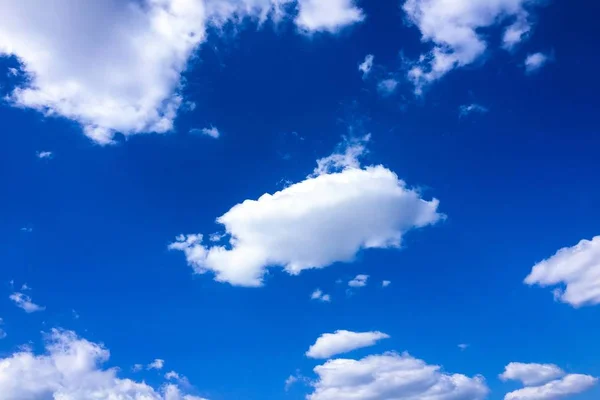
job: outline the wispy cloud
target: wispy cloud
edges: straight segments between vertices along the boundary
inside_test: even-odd
[[[46,310],[46,307],[35,304],[32,300],[30,296],[27,295],[20,292],[15,292],[8,297],[12,300],[17,306],[25,311],[25,312],[30,313]]]
[[[213,138],[216,139],[220,137],[220,133],[218,129],[216,127],[212,126],[210,127],[200,129],[194,128],[190,130],[191,135],[192,134],[199,134],[208,136]]]

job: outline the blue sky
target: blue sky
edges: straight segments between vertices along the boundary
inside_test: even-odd
[[[6,143],[0,148],[1,211],[0,286],[0,400],[25,400],[110,398],[168,400],[222,399],[499,400],[596,399],[600,394],[597,338],[600,300],[600,219],[598,101],[600,56],[592,50],[599,31],[594,19],[599,8],[591,3],[529,0],[445,1],[187,0],[82,2],[54,0],[53,12],[33,2],[0,2],[0,14],[10,16],[0,29],[0,119]],[[358,68],[372,54],[372,67]]]

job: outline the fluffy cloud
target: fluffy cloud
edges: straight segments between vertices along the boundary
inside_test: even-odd
[[[43,399],[72,400],[94,399],[103,400],[115,399],[124,400],[202,400],[198,397],[182,394],[177,386],[169,384],[158,391],[144,383],[116,377],[117,369],[102,369],[100,365],[109,359],[109,351],[102,346],[77,337],[74,332],[54,330],[45,338],[46,352],[40,355],[33,354],[30,350],[21,351],[0,359],[0,392],[3,400]]]
[[[330,302],[331,300],[331,298],[329,294],[324,294],[320,289],[316,289],[311,295],[311,299],[314,300],[318,300],[324,302]]]
[[[556,299],[576,307],[600,304],[600,235],[588,240],[582,240],[575,246],[562,248],[550,258],[540,262],[533,267],[531,272],[525,279],[525,283],[529,285],[539,285],[543,287],[560,285],[564,285],[566,290],[556,289],[554,293]]]
[[[17,306],[25,311],[25,312],[30,313],[41,311],[45,310],[46,307],[33,303],[31,297],[27,295],[20,292],[15,292],[8,297],[12,300]]]
[[[345,353],[357,349],[375,345],[378,340],[389,338],[389,335],[378,331],[370,332],[353,332],[345,330],[339,330],[334,333],[326,333],[321,335],[306,353],[306,357],[321,359],[329,358],[335,355]]]
[[[354,4],[354,0],[330,0],[326,1],[320,0],[298,0],[299,13],[295,21],[299,28],[308,32],[322,31],[335,32],[346,26],[360,22],[365,18],[363,12]]]
[[[370,72],[373,66],[374,58],[373,54],[368,54],[365,58],[363,62],[358,66],[359,71],[361,71],[364,79]]]
[[[201,234],[181,235],[168,247],[184,252],[187,261],[197,273],[213,272],[217,281],[244,286],[261,286],[268,266],[282,266],[289,274],[298,274],[305,269],[326,267],[336,262],[350,262],[361,249],[400,248],[403,234],[412,229],[434,224],[443,216],[437,212],[439,200],[424,201],[417,191],[411,189],[390,170],[380,165],[361,168],[358,159],[364,152],[364,143],[347,142],[343,150],[318,161],[315,172],[302,181],[273,194],[265,194],[257,200],[244,200],[217,219],[229,236],[229,246],[205,245]]]
[[[28,78],[10,93],[9,100],[14,106],[32,108],[47,114],[69,118],[81,124],[86,135],[101,145],[111,143],[116,131],[128,135],[147,132],[163,133],[171,130],[182,99],[179,93],[181,76],[191,55],[204,40],[206,25],[242,21],[247,17],[263,20],[272,15],[279,18],[294,4],[294,0],[115,0],[96,1],[56,0],[41,3],[29,0],[15,2],[2,0],[0,6],[3,22],[0,27],[0,56],[15,56],[20,63],[20,69]],[[313,0],[299,0],[298,26],[305,31],[335,31],[345,25],[363,20],[362,12],[348,0],[339,0],[324,2]]]
[[[360,360],[344,359],[335,359],[313,368],[319,379],[314,384],[314,392],[306,397],[310,400],[337,400],[341,399],[356,400],[421,400],[425,399],[438,400],[481,400],[485,398],[489,391],[483,378],[478,376],[472,378],[459,374],[449,374],[442,372],[440,366],[430,365],[407,354],[386,353],[381,355],[371,355]]]
[[[509,393],[503,398],[506,400],[554,400],[583,392],[593,387],[597,382],[597,378],[587,375],[571,374],[560,379],[552,381],[541,386],[534,386],[521,389]]]
[[[537,71],[543,67],[549,60],[549,58],[547,55],[540,52],[528,55],[525,60],[525,71],[528,73],[532,73]]]
[[[426,54],[422,55],[419,61],[409,70],[408,77],[414,83],[416,93],[420,94],[425,86],[440,78],[453,69],[473,63],[487,50],[487,43],[481,30],[507,21],[511,24],[505,31],[503,38],[503,46],[509,49],[524,39],[531,28],[528,8],[540,2],[540,0],[497,0],[483,1],[461,0],[452,1],[442,0],[407,0],[402,7],[408,18],[421,32],[423,41],[433,45],[432,50]]]
[[[353,287],[362,287],[366,286],[369,276],[370,275],[359,274],[353,279],[348,282],[348,286]]]
[[[150,370],[159,370],[163,368],[164,366],[164,360],[160,359],[155,359],[153,362],[147,365],[147,369]]]
[[[505,371],[499,376],[503,381],[510,380],[517,380],[521,382],[526,386],[543,384],[557,378],[563,377],[565,375],[564,371],[557,366],[552,364],[540,364],[532,363],[526,364],[524,363],[512,362],[505,367]]]

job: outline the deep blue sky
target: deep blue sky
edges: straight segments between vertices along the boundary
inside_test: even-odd
[[[209,399],[301,399],[310,389],[298,384],[285,393],[283,381],[297,370],[310,377],[316,363],[302,355],[320,334],[338,329],[387,332],[392,338],[356,353],[356,357],[389,350],[404,351],[453,372],[485,375],[494,400],[519,386],[502,382],[496,377],[510,361],[554,363],[568,371],[600,376],[599,307],[576,308],[553,301],[550,291],[521,283],[533,265],[562,248],[597,235],[600,218],[598,94],[600,90],[597,7],[589,1],[554,1],[536,10],[536,26],[531,38],[510,54],[492,45],[480,62],[448,73],[417,98],[406,80],[389,98],[378,94],[375,79],[362,80],[356,66],[370,53],[380,74],[401,70],[401,54],[415,59],[422,50],[417,29],[406,25],[395,1],[360,3],[368,19],[335,35],[299,36],[291,25],[246,25],[240,32],[220,35],[212,31],[185,73],[184,99],[196,103],[194,111],[179,112],[173,133],[137,135],[110,146],[98,146],[84,136],[77,123],[4,104],[0,108],[4,144],[0,148],[0,283],[0,313],[8,336],[0,342],[0,356],[27,342],[40,343],[39,331],[61,326],[111,349],[109,365],[122,367],[122,376],[134,376],[129,366],[163,357],[167,367],[185,374]],[[428,198],[436,197],[447,219],[429,228],[408,232],[402,249],[361,251],[355,262],[304,272],[295,277],[273,268],[263,288],[241,288],[213,281],[211,275],[194,275],[181,254],[166,247],[180,233],[216,231],[215,219],[237,203],[282,189],[281,180],[300,181],[315,168],[315,160],[330,154],[343,135],[372,133],[367,164],[383,164]],[[34,300],[48,308],[43,312],[26,314],[9,301],[10,281],[31,286]],[[526,54],[538,51],[551,52],[555,59],[535,74],[525,75],[522,64]],[[346,281],[361,273],[369,274],[372,283],[348,296]],[[484,105],[490,112],[459,118],[459,106],[472,103]],[[217,125],[220,139],[188,134],[189,129]],[[333,296],[330,304],[309,301],[309,295],[317,286]],[[0,84],[5,90],[15,84],[15,78],[1,73]],[[143,373],[148,383],[159,385],[162,378],[152,371]],[[598,388],[573,399],[590,400],[600,395]],[[52,159],[37,159],[40,149],[54,152]],[[0,71],[13,64],[15,59],[0,58]],[[393,282],[386,290],[378,284],[385,278]],[[459,343],[471,344],[465,352],[456,348]]]

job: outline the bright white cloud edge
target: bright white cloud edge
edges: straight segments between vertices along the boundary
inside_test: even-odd
[[[355,332],[344,330],[338,330],[333,333],[326,333],[321,335],[306,353],[306,357],[318,359],[326,359],[336,355],[346,353],[358,349],[375,345],[380,340],[389,338],[390,336],[384,333],[378,331],[364,332]]]

